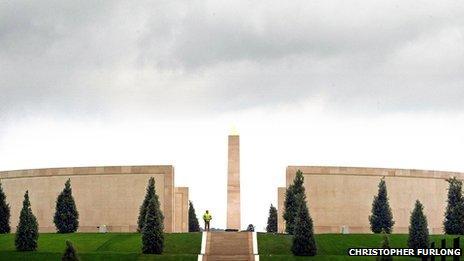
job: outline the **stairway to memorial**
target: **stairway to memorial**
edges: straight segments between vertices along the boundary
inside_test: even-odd
[[[229,260],[242,261],[253,261],[254,259],[253,253],[252,232],[208,232],[206,243],[206,252],[202,260],[211,261]]]

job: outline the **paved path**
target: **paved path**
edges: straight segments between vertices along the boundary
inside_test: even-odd
[[[206,252],[203,261],[218,261],[223,260],[246,261],[254,261],[253,251],[252,234],[251,232],[208,232],[206,242]]]

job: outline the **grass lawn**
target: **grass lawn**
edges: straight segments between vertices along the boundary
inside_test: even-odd
[[[105,234],[95,233],[84,233],[64,234],[46,233],[39,236],[39,247],[37,251],[31,252],[16,252],[14,245],[14,234],[0,235],[0,260],[60,260],[65,247],[65,241],[68,239],[72,241],[78,251],[82,261],[91,260],[196,260],[200,251],[201,239],[201,233],[179,233],[165,234],[165,250],[163,255],[141,255],[141,235],[136,233],[109,233]],[[315,258],[299,257],[294,257],[290,251],[291,247],[292,236],[281,234],[272,234],[258,233],[258,243],[260,260],[306,260],[310,259],[317,260],[375,260],[375,257],[347,257],[346,252],[349,247],[379,247],[382,240],[382,235],[366,234],[351,234],[347,235],[335,234],[316,234],[316,241],[318,248],[318,254]],[[400,248],[407,247],[407,234],[395,234],[390,236],[391,246]],[[434,235],[430,238],[439,246],[442,238],[446,237],[448,246],[451,247],[453,236]],[[421,260],[416,258],[395,257],[394,260]],[[464,247],[464,239],[462,239],[460,248]]]
[[[40,234],[37,251],[31,252],[19,252],[15,251],[14,242],[14,234],[0,235],[0,260],[60,260],[65,248],[65,240],[71,240],[83,261],[88,260],[196,260],[201,248],[201,233],[179,233],[165,234],[165,247],[163,255],[145,255],[141,254],[141,235],[137,233],[79,233],[67,234],[46,233]]]
[[[346,235],[338,234],[319,234],[315,236],[318,249],[318,255],[314,258],[310,258],[316,260],[345,260],[349,259],[360,260],[375,260],[375,257],[350,257],[346,255],[349,248],[376,248],[380,247],[382,239],[382,235],[370,234],[350,234]],[[307,257],[294,257],[291,252],[292,236],[281,234],[272,234],[258,233],[258,244],[260,260],[307,260]],[[407,234],[392,234],[390,238],[391,247],[398,248],[407,248]],[[431,241],[435,241],[436,246],[440,246],[440,240],[446,237],[448,246],[452,248],[452,240],[455,236],[432,235]],[[417,258],[395,257],[394,260],[421,260]],[[464,238],[461,238],[461,248],[464,248]]]

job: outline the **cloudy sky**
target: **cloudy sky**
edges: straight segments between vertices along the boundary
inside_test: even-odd
[[[215,227],[225,227],[227,153],[227,135],[233,127],[241,134],[242,180],[242,227],[253,222],[261,231],[265,226],[269,204],[276,203],[276,187],[284,185],[285,166],[290,165],[337,165],[431,169],[464,171],[464,1],[290,1],[194,1],[45,1],[0,1],[0,170],[48,167],[100,165],[171,164],[176,166],[176,185],[190,187],[190,196],[200,213],[207,208],[213,211]]]

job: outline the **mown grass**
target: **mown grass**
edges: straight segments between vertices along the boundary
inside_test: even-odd
[[[40,234],[37,251],[31,252],[19,252],[15,251],[14,242],[14,234],[0,235],[0,260],[60,260],[65,248],[65,241],[70,240],[76,248],[82,260],[176,260],[196,260],[201,246],[201,233],[179,233],[165,234],[165,247],[163,255],[147,255],[141,254],[141,235],[137,233],[109,233],[105,234],[93,233],[79,233],[67,234],[46,233]]]
[[[57,234],[48,233],[40,234],[38,251],[31,252],[16,252],[14,245],[14,234],[0,235],[0,260],[30,260],[34,261],[45,260],[60,260],[65,247],[65,240],[71,240],[78,251],[82,261],[93,260],[118,260],[122,261],[137,260],[197,260],[197,256],[200,251],[201,239],[201,233],[183,233],[165,234],[165,250],[163,255],[147,255],[141,254],[141,238],[139,233],[110,233],[106,234],[92,233]],[[291,252],[292,236],[281,234],[272,234],[258,233],[258,243],[260,260],[335,260],[375,260],[375,257],[347,257],[348,248],[375,248],[380,246],[382,239],[382,235],[366,234],[351,234],[347,235],[335,234],[319,234],[315,236],[318,248],[318,254],[315,258],[299,257],[293,256]],[[407,246],[407,234],[395,234],[390,236],[391,247],[403,248]],[[455,236],[434,235],[430,237],[439,247],[441,238],[447,238],[448,247],[452,247],[452,240]],[[420,260],[416,258],[395,257],[395,260]],[[464,245],[464,239],[461,239],[461,249]]]
[[[312,259],[317,260],[349,260],[353,259],[360,260],[376,260],[372,257],[350,257],[346,255],[349,248],[376,248],[380,247],[382,240],[382,235],[374,234],[316,234],[316,242],[318,249],[318,255]],[[292,240],[292,236],[283,234],[274,234],[258,233],[258,247],[260,256],[260,260],[302,260],[311,259],[306,257],[297,257],[293,256],[291,250]],[[390,238],[391,247],[398,248],[407,248],[407,234],[392,234]],[[452,247],[452,240],[457,236],[432,235],[430,240],[435,242],[436,246],[440,246],[440,242],[442,238],[447,238],[447,247]],[[399,257],[395,257],[395,260],[420,260],[416,258]],[[461,240],[461,249],[464,245],[464,237]]]

